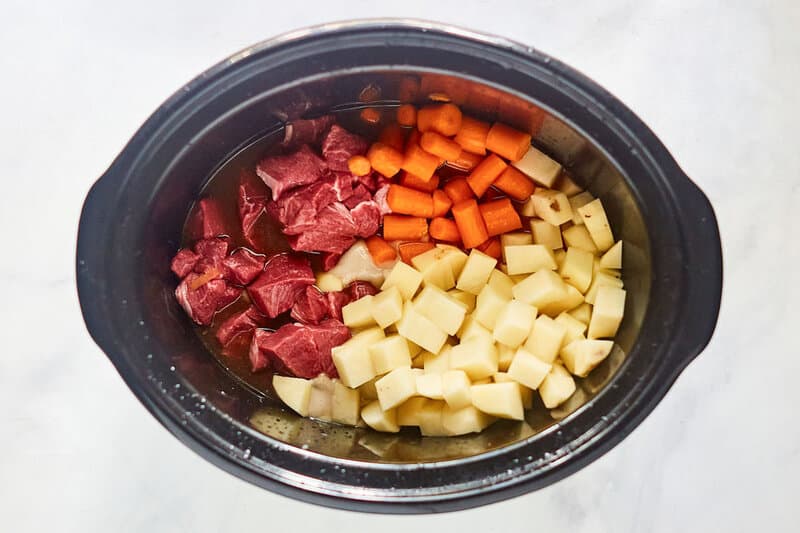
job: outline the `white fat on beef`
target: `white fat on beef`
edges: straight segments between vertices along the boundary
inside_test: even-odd
[[[382,268],[377,267],[374,263],[364,240],[358,240],[344,253],[335,266],[328,273],[336,276],[341,279],[345,286],[357,280],[366,281],[379,288],[382,284],[386,276],[394,265],[394,262]]]

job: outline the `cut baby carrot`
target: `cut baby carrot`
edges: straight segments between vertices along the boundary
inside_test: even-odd
[[[357,155],[349,158],[347,162],[348,168],[353,175],[358,176],[364,176],[368,174],[371,170],[371,165],[368,159],[365,156]]]
[[[401,242],[398,246],[398,250],[402,261],[408,264],[411,264],[411,260],[415,257],[435,247],[434,243],[430,242]]]
[[[413,144],[407,146],[401,168],[423,180],[430,180],[438,167],[440,162],[438,157],[429,153],[424,150],[417,144]]]
[[[431,195],[414,189],[395,184],[391,184],[388,191],[387,198],[387,202],[393,213],[403,214],[421,217],[429,218],[433,216],[433,200]]]
[[[464,115],[462,119],[461,127],[453,140],[460,145],[462,149],[468,152],[479,155],[485,155],[486,151],[486,141],[488,133],[490,129],[490,124]]]
[[[453,243],[461,242],[461,236],[457,224],[452,220],[441,217],[436,217],[431,220],[430,227],[430,233],[431,237],[437,240]]]
[[[458,158],[462,150],[459,144],[436,132],[429,131],[422,134],[420,138],[420,146],[426,151],[444,160],[454,160]]]
[[[397,123],[401,126],[408,127],[412,127],[416,125],[416,118],[417,112],[415,107],[411,104],[401,104],[397,109]]]
[[[417,113],[417,127],[421,132],[434,131],[446,136],[453,136],[458,132],[461,126],[462,114],[460,110],[455,104],[448,103],[423,106]]]
[[[399,151],[403,151],[405,142],[406,131],[396,123],[391,123],[385,126],[379,135],[378,142],[379,142],[392,147]]]
[[[378,109],[373,107],[369,107],[363,109],[360,114],[360,118],[365,122],[372,124],[376,124],[380,122],[381,118],[381,111]]]
[[[467,172],[471,171],[483,160],[482,156],[465,151],[467,150],[463,150],[456,160],[447,161],[448,166]]]
[[[403,154],[390,146],[379,143],[373,143],[369,149],[366,157],[370,161],[371,167],[384,176],[389,178],[393,176],[398,172],[403,163]]]
[[[489,237],[484,221],[477,203],[474,199],[470,199],[455,204],[452,208],[453,215],[463,242],[464,247],[468,249],[476,247],[484,243]]]
[[[496,237],[492,237],[476,248],[480,251],[496,259],[500,259],[502,255],[502,249],[501,242],[499,237],[495,236]]]
[[[220,276],[220,272],[216,267],[211,267],[202,274],[192,280],[188,285],[190,290],[196,290],[204,285],[209,282]]]
[[[489,130],[486,140],[486,148],[491,151],[513,162],[520,160],[530,148],[531,140],[531,135],[520,131],[498,122],[495,122]]]
[[[520,219],[509,198],[484,203],[479,206],[479,210],[484,222],[489,236],[494,236],[519,229],[523,226]]]
[[[492,185],[502,191],[512,198],[519,201],[527,200],[535,191],[535,186],[532,180],[513,166],[508,166],[494,182]]]
[[[452,206],[453,202],[443,190],[436,190],[432,192],[433,206],[433,210],[432,217],[441,217],[445,216]]]
[[[428,224],[425,218],[400,215],[385,215],[383,222],[383,239],[388,240],[420,241],[428,238]]]
[[[490,154],[474,169],[466,179],[470,187],[477,197],[481,197],[492,184],[508,166],[502,159],[495,154]]]
[[[416,176],[405,171],[403,171],[400,176],[399,184],[406,187],[429,193],[431,193],[438,188],[440,181],[439,176],[435,175],[428,181],[423,180]]]
[[[376,266],[387,263],[395,259],[397,255],[395,249],[379,236],[373,235],[365,240],[365,243],[372,258],[373,262]]]
[[[474,198],[474,195],[470,187],[465,178],[460,177],[449,180],[443,187],[443,190],[454,204],[466,200]]]

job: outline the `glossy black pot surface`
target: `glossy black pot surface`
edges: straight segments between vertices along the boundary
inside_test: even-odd
[[[439,512],[483,505],[543,487],[587,465],[628,435],[659,402],[679,374],[710,340],[718,314],[722,280],[721,244],[713,210],[704,194],[688,179],[655,136],[629,109],[586,77],[542,53],[502,39],[423,22],[369,21],[332,25],[295,32],[246,49],[200,75],[171,97],[149,118],[87,195],[78,236],[77,273],[80,302],[89,332],[117,368],[126,383],[153,415],[185,444],[221,468],[255,484],[301,500],[344,509],[397,513]],[[548,412],[540,403],[522,423],[499,423],[483,434],[457,438],[421,438],[416,432],[385,436],[366,429],[343,428],[297,417],[245,386],[211,357],[172,295],[177,282],[168,265],[179,245],[183,220],[202,189],[223,163],[258,139],[280,131],[285,121],[355,102],[364,86],[378,87],[383,104],[391,106],[407,96],[409,78],[416,81],[414,97],[422,101],[430,92],[445,92],[468,112],[490,120],[500,120],[533,133],[536,145],[565,164],[578,181],[603,200],[616,236],[624,240],[624,280],[628,294],[625,317],[611,357],[578,384],[578,390],[564,406]]]

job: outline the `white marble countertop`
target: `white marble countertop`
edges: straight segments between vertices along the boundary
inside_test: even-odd
[[[790,332],[798,323],[800,244],[793,215],[800,200],[800,151],[794,138],[800,119],[797,97],[800,11],[796,2],[648,2],[612,0],[593,7],[587,2],[510,2],[502,9],[485,2],[407,0],[382,10],[376,2],[282,2],[276,11],[266,2],[157,2],[146,0],[118,5],[92,2],[4,3],[0,20],[0,180],[0,220],[4,235],[0,280],[4,348],[0,361],[0,517],[3,531],[157,532],[341,530],[394,532],[423,527],[438,530],[614,532],[671,531],[797,531],[800,526],[800,434],[793,383],[800,371],[800,345]],[[716,336],[702,355],[690,365],[655,411],[618,447],[577,474],[536,493],[480,509],[439,516],[374,517],[308,506],[258,489],[211,466],[172,437],[140,405],[84,329],[77,302],[73,266],[77,221],[85,192],[150,113],[177,88],[211,64],[249,44],[296,27],[354,17],[407,15],[440,20],[503,35],[536,46],[588,74],[630,106],[656,133],[715,204],[725,255],[725,293]]]

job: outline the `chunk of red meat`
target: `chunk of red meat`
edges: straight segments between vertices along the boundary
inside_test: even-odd
[[[292,249],[300,251],[321,251],[341,254],[349,248],[355,241],[356,226],[350,211],[342,204],[337,202],[328,206],[319,213],[314,224],[296,225],[284,227],[284,233],[289,235],[288,241]]]
[[[301,119],[295,120],[286,124],[284,132],[284,139],[281,146],[288,147],[299,147],[300,145],[307,144],[317,145],[323,136],[335,121],[334,115],[326,115],[313,119]]]
[[[188,273],[192,272],[200,257],[200,256],[191,250],[184,248],[179,250],[172,260],[171,265],[171,270],[180,278],[185,277]]]
[[[267,318],[259,312],[254,306],[250,307],[239,313],[233,315],[223,322],[217,330],[216,337],[220,344],[224,346],[228,345],[237,337],[241,335],[249,336],[257,327],[263,326],[266,322]]]
[[[255,254],[245,248],[241,248],[236,250],[230,255],[223,260],[227,273],[228,278],[233,282],[242,285],[247,285],[257,277],[263,269],[267,258],[263,255]]]
[[[335,267],[342,255],[341,253],[325,252],[322,255],[322,267],[325,272]]]
[[[321,321],[330,316],[330,309],[326,295],[321,292],[314,286],[308,286],[302,294],[298,298],[291,310],[290,316],[299,322],[306,324],[319,324]]]
[[[187,225],[189,237],[193,240],[198,239],[206,239],[216,237],[227,233],[223,220],[221,208],[215,199],[205,198],[197,202],[192,211]]]
[[[330,317],[338,320],[342,320],[342,307],[350,303],[352,299],[347,292],[338,291],[326,293],[326,297],[328,302],[329,313]]]
[[[269,192],[263,184],[253,177],[243,175],[241,179],[238,191],[237,205],[244,237],[248,244],[257,250],[263,250],[265,245],[264,240],[257,231],[257,222],[265,211],[267,203],[269,200]]]
[[[229,249],[229,239],[224,236],[219,238],[202,239],[196,242],[194,246],[194,251],[199,257],[194,267],[194,271],[198,273],[203,273],[207,272],[211,269],[216,269],[219,273],[218,278],[227,277],[227,269],[224,263],[226,257]]]
[[[266,264],[262,273],[247,288],[248,294],[254,305],[263,313],[272,318],[290,309],[306,287],[315,283],[315,278],[307,258],[291,254],[279,254],[270,259]]]
[[[377,204],[379,211],[380,215],[390,214],[392,211],[388,204],[388,197],[389,185],[385,184],[378,188],[374,194],[373,201]]]
[[[368,295],[376,295],[379,291],[373,284],[362,280],[358,280],[353,282],[346,287],[346,290],[350,297],[351,301],[354,301]]]
[[[286,192],[294,188],[312,183],[318,180],[328,172],[328,168],[325,162],[310,149],[309,145],[303,145],[299,150],[285,155],[275,155],[266,157],[259,162],[256,170],[257,174],[272,191],[272,200],[278,200]]]
[[[330,129],[322,141],[322,153],[325,160],[333,171],[348,171],[347,160],[354,155],[362,155],[367,152],[368,142],[362,137],[352,133],[335,124]]]
[[[350,213],[354,223],[355,229],[355,235],[366,238],[376,234],[380,225],[381,219],[381,214],[377,203],[371,200],[360,203],[351,209]]]
[[[349,209],[351,209],[360,203],[372,200],[372,196],[365,186],[359,183],[352,189],[352,195],[348,198],[343,201],[343,204]]]
[[[181,282],[175,290],[176,299],[193,321],[201,325],[210,325],[216,312],[226,307],[239,297],[242,289],[231,285],[221,279],[214,279],[192,289],[192,285],[203,275],[191,271]]]
[[[284,195],[273,205],[268,206],[271,215],[285,226],[293,226],[316,225],[316,215],[323,209],[332,203],[353,197],[353,178],[350,174],[338,173],[324,177],[312,184],[298,188]]]

